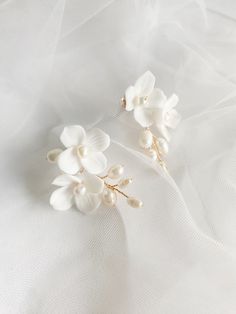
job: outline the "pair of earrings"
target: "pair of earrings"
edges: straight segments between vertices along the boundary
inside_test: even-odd
[[[65,127],[59,139],[65,147],[65,149],[56,149],[52,150],[46,155],[49,162],[56,163],[62,172],[52,183],[58,187],[52,194],[50,198],[50,203],[55,210],[67,210],[75,205],[78,210],[86,214],[94,212],[102,203],[108,207],[112,207],[116,205],[118,195],[126,198],[128,205],[134,208],[139,208],[143,206],[143,202],[129,195],[123,191],[132,181],[132,178],[124,178],[124,169],[123,165],[117,164],[112,166],[106,171],[106,175],[103,174],[107,167],[107,159],[104,153],[110,144],[110,137],[100,129],[96,128],[86,132],[82,126],[76,125]],[[139,137],[139,143],[141,147],[153,160],[157,160],[162,167],[166,170],[166,164],[163,157],[168,153],[168,143],[170,139],[169,128],[175,128],[180,120],[180,116],[174,108],[178,102],[178,97],[174,95],[167,99],[163,91],[155,87],[155,77],[149,70],[139,78],[134,85],[127,88],[125,95],[121,100],[122,107],[127,111],[133,111],[134,118],[142,127]],[[155,135],[152,130],[154,126],[159,134]]]

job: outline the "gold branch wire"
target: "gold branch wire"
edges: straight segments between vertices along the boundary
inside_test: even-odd
[[[106,182],[105,179],[108,178],[108,175],[104,175],[106,176],[98,176],[99,178],[103,180],[106,187],[112,190],[117,192],[127,198],[128,198],[130,197],[119,189],[118,188],[118,184],[116,184],[112,185]]]
[[[117,184],[115,185],[111,185],[104,181],[104,182],[106,186],[107,187],[112,190],[114,190],[122,195],[127,198],[129,198],[129,196],[117,188],[118,185]]]
[[[107,175],[103,176],[98,176],[99,178],[103,180],[107,178],[109,176]]]
[[[159,147],[159,143],[158,139],[154,136],[153,135],[154,139],[154,145],[156,149],[157,155],[158,160],[161,166],[165,169],[167,169],[167,167],[164,159]]]
[[[166,162],[165,161],[163,155],[159,146],[160,146],[158,138],[154,135],[150,129],[151,128],[146,128],[147,130],[151,132],[153,140],[153,142],[151,148],[156,152],[157,156],[157,160],[161,166],[164,170],[167,170]]]

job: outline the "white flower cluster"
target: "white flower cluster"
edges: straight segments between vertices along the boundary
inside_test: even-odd
[[[170,136],[169,129],[173,129],[176,128],[181,119],[181,117],[178,112],[174,109],[179,101],[178,96],[174,94],[168,98],[166,96],[163,91],[155,87],[155,76],[149,71],[147,71],[138,79],[134,85],[127,88],[124,99],[126,111],[133,111],[135,120],[146,130],[141,132],[139,142],[141,147],[145,149],[149,149],[149,155],[154,159],[156,158],[154,141],[162,153],[167,154],[168,152],[168,143],[170,140]],[[158,134],[158,138],[153,135],[149,128],[154,126],[157,130]]]
[[[101,130],[96,128],[86,133],[83,127],[76,125],[65,127],[60,137],[61,142],[65,146],[65,150],[59,149],[55,149],[49,152],[47,158],[51,162],[56,162],[63,173],[56,178],[52,183],[60,188],[53,192],[50,199],[50,203],[55,210],[69,210],[74,204],[82,213],[90,213],[97,209],[102,202],[108,206],[114,206],[117,198],[117,192],[126,197],[129,205],[133,207],[142,207],[142,202],[133,198],[128,196],[120,190],[128,185],[132,181],[129,179],[120,180],[118,184],[109,184],[105,181],[106,177],[112,180],[120,179],[123,174],[124,168],[120,165],[115,165],[110,168],[107,175],[104,177],[98,176],[107,168],[107,160],[103,152],[110,146],[110,137]]]

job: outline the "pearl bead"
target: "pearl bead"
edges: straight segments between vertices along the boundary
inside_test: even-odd
[[[86,188],[83,183],[79,183],[79,184],[75,186],[74,191],[73,189],[74,194],[79,195],[85,195],[86,191],[87,191]]]
[[[167,141],[163,138],[158,138],[158,142],[161,150],[166,156],[168,154],[169,148]]]
[[[143,202],[140,200],[136,199],[132,197],[130,197],[127,199],[127,203],[132,207],[135,208],[141,208],[143,206]]]
[[[48,152],[47,155],[47,159],[50,163],[54,163],[56,162],[59,155],[62,151],[62,149],[61,149],[57,148],[59,149],[54,149]]]
[[[144,103],[146,103],[148,98],[146,96],[142,97],[136,96],[133,98],[133,101],[134,105],[138,106],[142,106],[146,104]]]
[[[132,183],[132,178],[129,178],[121,180],[118,182],[118,187],[122,189],[123,188],[124,188],[131,183]]]
[[[150,149],[148,153],[150,157],[154,160],[158,159],[157,158],[157,154],[155,150],[154,149]]]
[[[144,130],[142,131],[141,132],[139,138],[139,145],[143,148],[145,149],[150,148],[153,142],[153,138],[152,134],[150,130]]]
[[[111,206],[111,207],[115,205],[117,200],[117,196],[115,192],[110,189],[105,189],[103,192],[102,198],[103,202],[106,206]]]
[[[139,97],[138,100],[139,101],[139,105],[144,105],[147,101],[147,97]]]
[[[81,145],[82,146],[78,146],[77,149],[77,154],[81,157],[83,158],[87,156],[88,154],[88,147]]]
[[[122,176],[124,171],[124,167],[122,165],[118,165],[118,164],[113,166],[109,169],[108,173],[108,177],[111,179],[118,179]]]

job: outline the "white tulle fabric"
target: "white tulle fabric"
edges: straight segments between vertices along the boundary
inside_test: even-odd
[[[0,283],[0,312],[10,314],[66,314],[178,314],[234,314],[236,310],[236,137],[236,64],[235,60],[236,42],[236,1],[202,0],[111,1],[107,0],[49,0],[45,1],[27,0],[1,0],[0,5],[0,125],[1,156]],[[64,125],[85,125],[87,130],[96,125],[111,135],[112,143],[106,154],[110,164],[117,163],[125,164],[127,175],[135,178],[131,191],[145,202],[143,209],[132,209],[121,199],[116,209],[101,207],[95,215],[84,216],[75,210],[58,212],[51,209],[48,201],[53,188],[50,184],[58,171],[45,161],[46,151],[57,146],[56,140]],[[151,70],[157,78],[157,83],[169,98],[175,92],[179,97],[178,111],[182,117],[181,123],[173,133],[168,158],[170,176],[141,153],[137,143],[140,127],[127,111],[119,114],[119,100],[127,89],[145,70]]]

